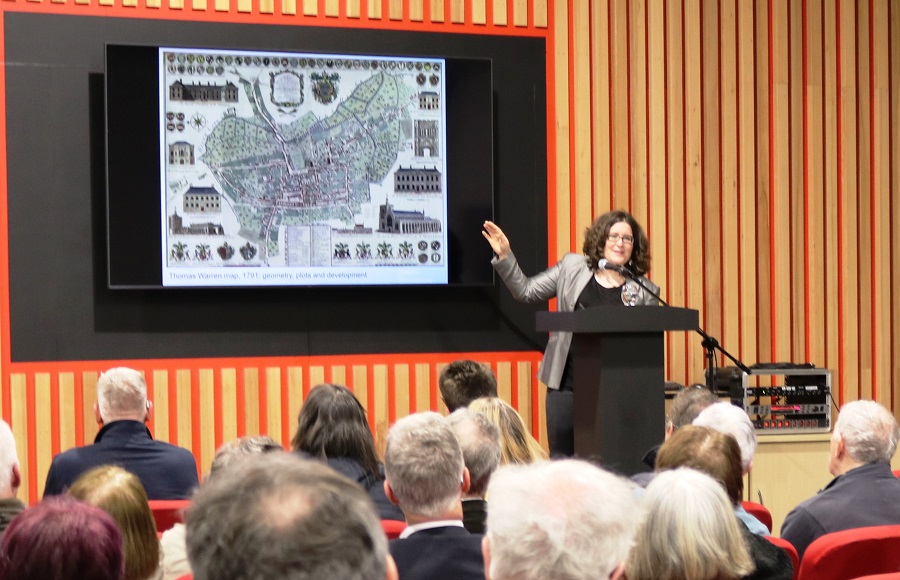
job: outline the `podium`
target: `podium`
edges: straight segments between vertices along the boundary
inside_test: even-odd
[[[639,306],[635,307],[602,306],[570,312],[538,312],[536,328],[540,332],[570,332],[574,334],[570,352],[574,382],[574,442],[576,456],[597,461],[606,468],[627,475],[648,470],[641,460],[646,452],[663,441],[665,426],[664,373],[664,335],[665,331],[694,330],[700,326],[698,310],[672,307]]]

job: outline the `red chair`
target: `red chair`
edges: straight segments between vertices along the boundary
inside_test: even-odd
[[[793,564],[793,580],[797,580],[799,575],[800,563],[798,552],[794,546],[788,541],[779,537],[765,536],[766,539],[776,546],[787,552]]]
[[[874,574],[891,573],[900,571],[900,525],[889,525],[860,528],[830,533],[815,540],[805,551],[800,568],[799,580],[841,580]]]
[[[406,521],[388,520],[381,520],[381,524],[384,531],[389,540],[398,538],[402,532],[406,529],[407,525]]]
[[[172,528],[176,523],[182,523],[184,520],[184,509],[190,504],[190,500],[149,500],[149,505],[157,527],[157,531],[160,533]]]
[[[769,531],[771,533],[773,524],[773,520],[771,514],[767,508],[759,503],[747,501],[742,501],[741,504],[744,509],[759,520]]]
[[[176,580],[193,580],[193,576],[192,573],[187,573],[177,578]]]

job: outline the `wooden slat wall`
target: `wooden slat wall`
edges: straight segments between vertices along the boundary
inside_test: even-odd
[[[557,75],[557,112],[569,116],[558,125],[573,128],[564,146],[556,148],[558,172],[556,229],[548,262],[566,250],[579,248],[582,232],[593,217],[616,206],[628,209],[647,227],[654,259],[651,275],[671,303],[701,310],[701,325],[743,362],[809,362],[831,369],[838,402],[871,397],[897,410],[900,385],[900,337],[892,329],[900,313],[900,264],[890,258],[900,254],[900,218],[900,4],[900,0],[572,0],[554,5],[558,58],[570,61]],[[697,336],[675,335],[668,338],[668,378],[683,382],[702,381],[703,359]]]
[[[222,443],[244,435],[268,434],[288,447],[302,402],[312,386],[324,382],[344,384],[352,389],[365,407],[380,450],[390,423],[411,413],[428,410],[448,412],[440,398],[437,379],[442,368],[456,358],[472,358],[490,366],[497,376],[499,394],[518,408],[535,435],[547,432],[535,400],[543,393],[536,378],[540,353],[462,353],[450,355],[403,355],[273,359],[178,361],[110,361],[102,363],[36,364],[20,365],[10,376],[11,406],[3,415],[11,423],[19,451],[23,479],[20,497],[32,501],[41,497],[51,458],[60,451],[92,442],[98,430],[93,409],[96,402],[96,385],[100,372],[112,366],[125,365],[140,370],[146,378],[153,411],[148,425],[155,437],[192,450],[202,474],[207,470],[216,450]],[[46,373],[41,367],[69,368]]]
[[[652,242],[654,265],[651,275],[671,303],[699,309],[703,327],[746,363],[774,361],[810,362],[832,369],[838,402],[871,396],[896,410],[900,404],[900,333],[892,331],[900,309],[900,267],[891,258],[900,247],[892,226],[900,223],[900,204],[893,199],[900,188],[900,0],[42,0],[8,0],[0,9],[332,26],[357,26],[449,32],[537,35],[548,39],[548,264],[569,249],[579,250],[582,232],[594,216],[615,206],[629,209],[645,224]],[[283,361],[131,361],[148,375],[156,405],[152,426],[157,437],[194,449],[204,469],[217,443],[248,432],[274,431],[287,440],[295,414],[310,385],[327,380],[350,384],[367,404],[374,431],[381,438],[390,421],[419,409],[436,408],[435,382],[439,366],[453,355],[392,355],[396,358]],[[41,366],[11,364],[3,359],[0,415],[12,422],[23,459],[27,499],[37,498],[49,458],[59,450],[89,442],[95,433],[92,407],[97,373],[111,364],[51,363]],[[534,376],[538,354],[482,353],[501,377],[501,388],[537,430],[541,422],[541,391]],[[701,379],[704,359],[697,337],[677,333],[668,338],[667,378],[687,383]],[[0,270],[6,272],[8,257],[0,251]],[[0,226],[5,226],[5,204],[0,204]],[[8,319],[8,294],[0,314]]]

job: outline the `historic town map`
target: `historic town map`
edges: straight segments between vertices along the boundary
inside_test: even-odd
[[[271,285],[446,284],[446,113],[443,60],[341,55],[166,49],[160,49],[160,87],[164,286]]]

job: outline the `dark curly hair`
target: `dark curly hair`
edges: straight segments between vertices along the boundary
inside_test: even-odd
[[[615,223],[626,222],[631,227],[634,238],[631,258],[628,263],[630,269],[640,276],[649,273],[651,257],[649,251],[649,242],[641,226],[631,214],[623,210],[612,210],[598,217],[585,232],[583,248],[584,253],[591,269],[595,269],[599,260],[603,258],[605,246],[611,228]]]

